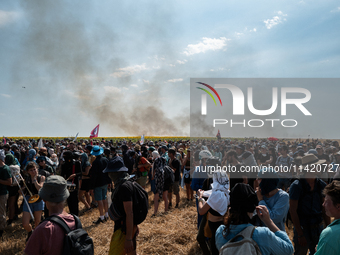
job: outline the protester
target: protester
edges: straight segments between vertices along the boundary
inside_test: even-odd
[[[114,189],[112,195],[112,202],[118,212],[124,212],[124,213],[121,219],[117,219],[114,224],[114,232],[111,239],[109,254],[111,255],[120,254],[129,254],[133,255],[136,254],[137,243],[136,242],[136,237],[139,233],[138,226],[134,224],[133,219],[133,196],[134,188],[132,182],[126,180],[130,180],[130,175],[128,174],[128,170],[124,165],[123,158],[116,156],[110,160],[104,172],[109,174],[109,178],[110,177],[114,184]]]
[[[86,153],[85,152],[81,154],[81,166],[82,174],[81,179],[79,182],[79,187],[80,185],[78,196],[79,201],[81,201],[85,206],[85,211],[88,211],[92,209],[90,205],[91,201],[89,192],[91,188],[91,180],[89,174],[90,168],[92,167],[88,159],[88,157]],[[85,200],[84,198],[85,195]]]
[[[183,170],[185,187],[187,196],[187,201],[192,201],[193,199],[193,191],[190,186],[191,185],[193,170],[194,172],[194,167],[191,168],[191,151],[189,148],[187,151],[187,155],[185,155],[183,162],[184,169]]]
[[[180,170],[180,163],[178,159],[176,157],[175,159],[176,151],[173,149],[169,149],[168,153],[169,159],[169,165],[172,169],[175,175],[175,180],[173,184],[172,185],[171,184],[168,192],[169,204],[169,208],[173,207],[172,206],[172,194],[173,192],[176,197],[176,204],[175,208],[177,208],[179,207],[180,197],[179,190]]]
[[[315,247],[318,242],[323,227],[322,220],[324,219],[326,225],[329,225],[330,221],[329,217],[325,215],[322,209],[323,199],[322,192],[326,185],[322,180],[317,178],[315,173],[308,170],[307,169],[313,166],[315,167],[319,164],[325,163],[325,160],[320,160],[312,153],[302,157],[302,167],[299,169],[304,172],[303,176],[298,180],[295,180],[291,185],[289,190],[290,202],[290,213],[294,227],[294,236],[293,240],[295,245],[295,254],[306,254],[308,249],[311,255],[315,254]]]
[[[293,171],[291,167],[293,163],[293,158],[288,155],[289,150],[287,146],[282,146],[279,151],[280,151],[281,155],[277,158],[276,165],[277,166],[282,168],[279,169],[281,169],[278,173],[278,174],[280,178],[278,185],[279,190],[280,189],[287,190],[290,185],[290,180],[292,177],[292,175]],[[286,171],[289,170],[291,171]]]
[[[259,205],[264,205],[268,210],[271,219],[274,223],[281,231],[285,231],[285,224],[287,215],[289,208],[289,194],[282,190],[277,188],[279,182],[279,178],[274,169],[266,168],[262,168],[258,175],[258,180],[259,186],[256,192],[259,203]]]
[[[55,173],[52,167],[46,164],[46,157],[44,156],[40,156],[36,159],[36,163],[37,163],[39,167],[38,171],[40,175],[45,175],[43,176],[47,177],[51,175],[55,174]]]
[[[9,186],[7,186],[8,194],[8,219],[7,224],[10,225],[13,221],[13,220],[18,218],[18,214],[19,209],[18,208],[19,188],[15,179],[13,176],[14,175],[13,173],[18,174],[16,175],[20,174],[20,168],[16,161],[14,156],[10,153],[5,156],[5,164],[10,168],[12,176],[12,184]]]
[[[260,205],[257,206],[258,200],[253,188],[246,184],[237,183],[230,193],[230,206],[228,214],[225,220],[225,224],[219,227],[216,232],[216,247],[219,249],[230,240],[246,228],[253,225],[249,223],[253,215],[254,210],[256,209],[257,214],[267,227],[258,227],[253,230],[252,238],[261,250],[262,255],[272,254],[276,255],[280,254],[285,255],[292,254],[294,250],[291,242],[288,236],[284,231],[280,231],[270,218],[269,212],[266,206]]]
[[[27,243],[23,254],[32,255],[46,254],[53,255],[63,255],[63,250],[65,234],[63,229],[57,224],[48,220],[42,222],[39,226],[37,226]],[[75,220],[73,216],[65,212],[64,207],[66,200],[70,194],[67,188],[67,183],[63,177],[54,175],[47,178],[43,186],[39,191],[39,195],[45,202],[50,214],[58,216],[64,220],[71,230],[76,229]]]
[[[328,217],[332,217],[334,218],[333,222],[324,229],[321,234],[319,240],[317,247],[317,251],[314,255],[319,255],[323,254],[330,255],[336,255],[340,254],[340,242],[339,238],[340,232],[340,181],[334,181],[327,185],[323,191],[325,197],[323,205],[325,212]]]
[[[4,150],[0,150],[0,237],[2,237],[4,230],[6,226],[6,208],[7,204],[8,194],[7,186],[10,186],[12,183],[12,177],[10,168],[5,164],[5,155]]]
[[[24,188],[25,190],[25,197],[26,201],[23,205],[23,211],[22,222],[23,226],[27,233],[26,243],[32,234],[33,229],[30,223],[31,215],[29,214],[33,212],[35,227],[37,227],[41,221],[42,211],[44,208],[44,202],[40,197],[36,202],[28,203],[29,199],[30,199],[31,195],[37,195],[39,190],[41,189],[45,181],[45,176],[39,175],[37,166],[35,162],[29,162],[26,168],[28,175],[25,179],[25,182],[28,188]]]
[[[215,245],[215,233],[219,226],[223,224],[223,216],[226,214],[229,203],[229,180],[227,174],[222,172],[215,172],[213,175],[212,191],[207,201],[203,200],[204,190],[198,190],[198,204],[199,214],[203,215],[207,213],[208,224],[212,235],[211,242],[211,251],[212,255],[217,255],[219,254],[218,250]],[[217,160],[220,158],[216,158]]]
[[[78,197],[79,183],[79,179],[81,175],[81,164],[79,161],[75,160],[74,159],[73,153],[68,150],[63,153],[63,155],[65,162],[61,167],[61,174],[60,174],[67,182],[68,180],[68,185],[70,188],[70,195],[67,199],[67,202],[70,212],[71,213],[78,216],[79,214],[79,205],[78,207],[79,202]]]
[[[103,170],[107,167],[108,159],[102,156],[104,149],[98,146],[94,146],[90,154],[96,156],[96,158],[93,162],[91,170],[93,176],[94,188],[94,198],[98,204],[99,216],[98,220],[97,220],[92,223],[96,224],[103,223],[108,219],[108,211],[107,192],[108,186],[111,182],[111,181],[107,173],[103,173]]]
[[[234,150],[229,150],[226,154],[226,158],[228,165],[235,168],[235,171],[231,171],[229,172],[230,176],[230,189],[232,189],[236,184],[237,183],[243,183],[248,184],[248,180],[247,176],[243,173],[241,172],[241,168],[242,164],[238,161],[237,152]]]
[[[156,216],[156,215],[158,211],[159,199],[164,199],[165,213],[168,211],[168,192],[170,185],[168,182],[169,181],[165,182],[164,175],[164,167],[166,164],[166,162],[164,158],[160,157],[158,151],[153,151],[152,154],[154,162],[152,168],[152,177],[153,177],[155,181],[154,202],[154,212],[153,217]]]
[[[132,153],[131,154],[135,162],[135,164],[134,169],[132,173],[135,173],[137,177],[137,183],[139,183],[145,190],[147,181],[148,176],[148,172],[150,171],[151,166],[150,162],[144,157],[137,154],[139,153],[135,151],[136,152]]]
[[[245,166],[252,168],[253,167],[257,167],[257,164],[254,155],[249,151],[245,151],[245,146],[242,144],[240,144],[236,146],[236,151],[238,155],[238,159],[240,163],[241,163]],[[247,173],[247,181],[250,186],[254,187],[254,182],[256,179],[256,172],[251,172]]]

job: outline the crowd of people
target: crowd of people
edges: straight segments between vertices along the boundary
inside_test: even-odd
[[[197,241],[204,255],[230,254],[240,241],[247,236],[253,241],[252,245],[263,254],[313,254],[338,254],[340,244],[336,237],[340,215],[340,173],[338,169],[340,162],[340,150],[338,141],[300,140],[273,140],[252,138],[239,140],[222,139],[212,140],[198,139],[175,141],[148,141],[144,142],[92,140],[80,139],[74,141],[68,138],[61,140],[43,140],[41,147],[36,140],[8,140],[0,145],[0,234],[22,213],[22,225],[27,233],[25,254],[62,254],[58,251],[50,251],[48,245],[50,238],[59,238],[62,242],[62,229],[55,226],[53,222],[48,220],[51,215],[58,215],[69,225],[70,229],[74,229],[76,220],[72,215],[79,216],[79,202],[84,203],[83,213],[98,207],[98,218],[92,222],[97,225],[105,222],[110,218],[116,222],[110,246],[110,254],[136,254],[137,246],[136,238],[139,232],[134,216],[134,183],[145,189],[149,184],[154,195],[153,217],[165,214],[180,207],[180,188],[185,189],[187,203],[196,202],[197,214]],[[294,229],[293,245],[286,232],[286,225],[289,220],[293,223]],[[112,207],[108,206],[107,191],[112,191]],[[164,213],[158,212],[159,204],[164,200]],[[20,194],[24,197],[22,205],[17,202]],[[68,204],[69,214],[64,211],[64,202]],[[46,236],[46,231],[52,229],[52,234]],[[52,187],[58,191],[53,192]]]

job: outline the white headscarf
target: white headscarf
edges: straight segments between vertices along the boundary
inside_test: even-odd
[[[158,152],[159,151],[154,150],[152,153],[153,159],[154,160],[157,158],[161,157],[160,156]]]
[[[224,216],[227,211],[229,203],[230,203],[229,179],[226,173],[224,172],[215,172],[213,176],[212,192],[207,201],[208,205],[214,210],[218,212],[221,216]]]

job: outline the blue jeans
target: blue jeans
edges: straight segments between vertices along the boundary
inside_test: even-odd
[[[320,235],[323,229],[323,224],[321,223],[317,225],[313,225],[303,226],[303,234],[307,241],[307,246],[303,246],[299,245],[298,239],[298,235],[294,226],[294,234],[293,241],[295,245],[295,250],[294,255],[306,255],[309,248],[309,254],[312,255],[315,253],[315,248],[318,243]]]

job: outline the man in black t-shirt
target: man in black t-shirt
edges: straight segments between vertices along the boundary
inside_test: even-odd
[[[78,195],[78,190],[79,184],[78,182],[81,175],[81,164],[80,162],[73,159],[73,153],[70,151],[65,151],[63,154],[64,160],[65,158],[65,162],[61,167],[61,174],[60,174],[67,182],[68,180],[68,185],[74,186],[75,185],[76,185],[74,190],[74,188],[69,189],[71,190],[70,195],[67,199],[67,203],[70,211],[70,213],[74,214],[78,216],[79,215],[79,211],[78,202],[79,204]]]
[[[128,168],[124,167],[124,162],[122,158],[118,156],[114,156],[108,163],[106,168],[103,172],[108,174],[114,184],[114,189],[112,193],[112,204],[109,211],[109,214],[112,220],[112,209],[114,209],[114,213],[121,215],[114,220],[114,232],[113,236],[111,240],[110,249],[109,254],[136,254],[136,237],[139,232],[137,225],[133,222],[133,194],[134,190],[132,182],[128,181],[130,177],[128,173]],[[120,245],[123,240],[124,242],[124,248]],[[118,247],[122,247],[123,251]]]
[[[248,179],[245,173],[242,173],[241,168],[242,164],[238,161],[237,152],[234,150],[229,150],[227,153],[227,163],[228,163],[230,167],[229,166],[230,172],[229,170],[230,189],[231,189],[238,183],[243,183],[248,184]]]
[[[39,168],[38,170],[40,175],[44,175],[45,177],[49,177],[51,175],[55,174],[53,168],[50,166],[46,164],[46,160],[45,156],[39,156],[36,161],[36,162],[39,166]]]
[[[170,186],[170,188],[168,192],[169,204],[169,208],[171,208],[172,204],[172,193],[174,193],[176,197],[176,204],[175,208],[178,208],[180,199],[179,189],[180,171],[180,164],[179,160],[175,157],[176,153],[177,152],[173,149],[169,149],[168,153],[169,159],[170,157],[169,164],[169,165],[172,169],[174,171],[175,179],[174,183]]]

